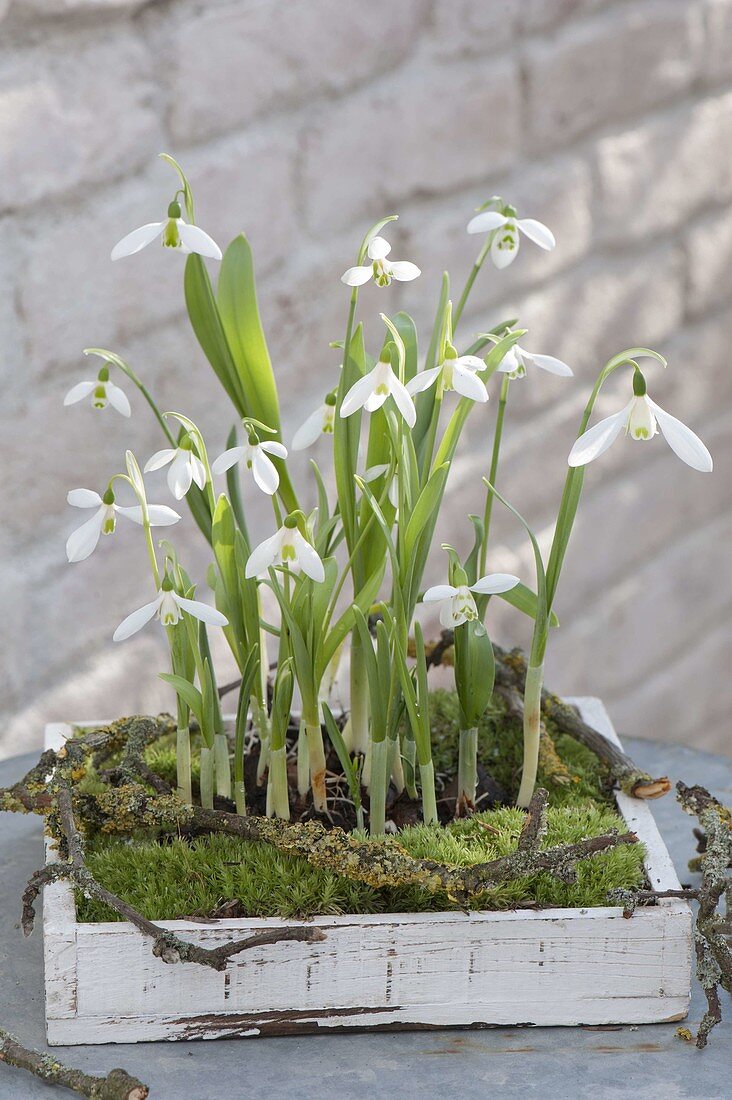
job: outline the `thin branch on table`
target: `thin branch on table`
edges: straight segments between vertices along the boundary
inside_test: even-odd
[[[0,1061],[27,1071],[49,1084],[66,1088],[92,1100],[145,1100],[149,1093],[148,1087],[122,1069],[112,1069],[109,1074],[103,1077],[88,1075],[80,1070],[65,1066],[54,1057],[22,1046],[18,1040],[0,1026]]]
[[[547,831],[547,820],[548,792],[542,788],[538,788],[534,793],[527,808],[525,820],[518,841],[518,851],[537,851]]]

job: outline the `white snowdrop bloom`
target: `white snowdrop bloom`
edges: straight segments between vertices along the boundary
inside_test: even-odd
[[[458,356],[454,348],[449,348],[444,361],[437,366],[418,373],[406,384],[407,391],[411,394],[425,391],[439,380],[439,385],[443,391],[453,390],[462,396],[478,402],[487,402],[489,397],[485,384],[478,376],[477,372],[485,369],[486,363],[476,355]]]
[[[394,508],[398,508],[399,494],[398,474],[395,468],[389,481],[387,493],[388,499]],[[390,468],[388,464],[378,464],[366,470],[363,477],[364,482],[369,483],[376,481],[385,475]]]
[[[555,375],[563,377],[573,377],[573,372],[567,364],[556,357],[530,352],[516,344],[511,347],[497,367],[497,371],[508,374],[511,379],[519,379],[525,377],[527,367],[536,367]]]
[[[471,586],[464,585],[454,586],[446,584],[431,587],[423,595],[423,603],[435,602],[440,604],[440,624],[446,628],[456,627],[468,621],[472,621],[478,619],[478,614],[473,593],[490,595],[503,593],[510,590],[520,583],[519,578],[513,575],[500,573],[486,575]]]
[[[297,451],[302,450],[314,444],[322,434],[333,434],[334,428],[336,398],[335,394],[329,394],[324,401],[305,421],[295,433],[292,442],[292,450]]]
[[[195,253],[214,259],[221,260],[223,254],[215,241],[198,226],[186,223],[182,217],[180,204],[175,201],[169,204],[167,218],[159,222],[148,223],[131,232],[116,244],[112,250],[111,257],[113,261],[135,254],[161,236],[164,247],[178,250],[183,253]]]
[[[645,381],[637,371],[634,380],[634,395],[631,400],[623,409],[600,421],[581,435],[574,444],[569,455],[568,462],[571,467],[584,466],[606,451],[623,431],[633,440],[648,441],[654,437],[659,429],[675,454],[689,466],[702,472],[712,472],[713,462],[710,452],[696,434],[682,422],[661,408],[649,398],[645,390]]]
[[[262,492],[272,496],[278,490],[280,478],[276,467],[268,455],[273,455],[283,460],[287,457],[288,451],[281,443],[274,441],[260,442],[256,436],[251,436],[247,444],[231,448],[222,453],[212,464],[211,469],[213,474],[222,474],[239,462],[250,470],[255,482]]]
[[[470,220],[467,229],[468,233],[473,234],[489,232],[493,234],[490,249],[491,260],[497,268],[502,269],[511,264],[518,253],[521,233],[545,250],[552,250],[556,243],[554,236],[547,226],[535,219],[527,218],[516,218],[514,209],[509,207],[507,213],[494,210],[486,210],[479,213]]]
[[[194,481],[202,491],[205,487],[207,479],[205,466],[199,457],[193,452],[190,437],[184,436],[176,448],[166,448],[154,453],[144,466],[145,473],[157,470],[170,463],[167,478],[167,482],[171,492],[176,499],[181,500],[187,493]]]
[[[388,398],[392,396],[400,413],[411,429],[416,424],[416,410],[408,390],[393,371],[390,361],[385,361],[380,359],[374,368],[355,383],[343,400],[340,411],[340,417],[348,417],[362,408],[369,412],[373,412],[382,407]]]
[[[347,285],[358,286],[365,284],[371,277],[378,286],[388,286],[393,279],[400,281],[411,281],[417,278],[421,273],[420,269],[413,263],[406,261],[389,261],[387,257],[391,250],[391,246],[382,236],[374,236],[369,243],[367,249],[367,255],[372,262],[366,265],[349,268],[341,277],[341,281]]]
[[[196,619],[209,625],[225,627],[229,624],[227,618],[213,607],[202,602],[185,598],[174,591],[169,581],[165,579],[155,599],[127,616],[114,632],[113,641],[122,641],[139,631],[148,622],[156,616],[165,627],[173,626],[179,622],[184,611]]]
[[[255,547],[246,563],[245,574],[247,578],[255,577],[275,565],[284,565],[294,572],[301,571],[315,581],[322,582],[325,576],[323,564],[317,552],[298,530],[296,520],[289,516],[275,534]]]
[[[115,501],[114,492],[109,488],[103,496],[94,491],[82,487],[70,491],[67,496],[68,503],[73,507],[85,509],[95,508],[94,515],[71,534],[66,542],[66,553],[69,562],[80,562],[89,557],[96,547],[102,534],[109,535],[113,533],[116,527],[116,515],[120,514],[141,525],[143,521],[142,506],[119,506]],[[172,509],[163,505],[148,505],[148,517],[151,526],[169,526],[179,521],[181,517]]]
[[[123,390],[109,379],[109,367],[105,364],[99,369],[97,380],[86,380],[78,383],[69,390],[64,399],[63,406],[69,406],[77,403],[91,395],[92,406],[97,409],[104,409],[109,405],[122,415],[129,418],[131,414],[131,407],[127,396]]]

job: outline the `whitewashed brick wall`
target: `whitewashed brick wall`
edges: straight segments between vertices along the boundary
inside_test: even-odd
[[[527,346],[564,357],[576,369],[576,383],[539,376],[512,387],[501,486],[548,542],[570,444],[588,388],[604,358],[626,346],[651,343],[669,355],[669,372],[650,371],[653,395],[700,431],[716,457],[716,473],[708,478],[684,468],[659,439],[647,447],[620,443],[591,471],[557,604],[562,626],[552,639],[548,680],[558,691],[603,695],[621,731],[731,752],[732,464],[730,432],[732,311],[732,1],[723,0],[177,0],[0,0],[0,364],[3,396],[1,569],[3,611],[0,755],[38,747],[42,720],[102,716],[172,705],[154,672],[165,665],[162,638],[153,628],[118,648],[108,639],[122,616],[150,597],[145,556],[135,529],[121,529],[84,565],[65,564],[64,537],[82,517],[65,506],[65,492],[76,485],[102,487],[131,445],[142,460],[160,445],[155,423],[136,394],[132,422],[82,406],[62,410],[63,394],[85,371],[82,346],[110,346],[131,361],[163,405],[195,414],[216,452],[232,422],[227,405],[184,322],[178,258],[156,250],[112,266],[108,249],[127,230],[162,213],[174,185],[155,153],[165,148],[183,161],[195,187],[200,223],[222,241],[244,228],[255,246],[263,315],[282,386],[284,420],[288,433],[331,384],[338,360],[327,341],[342,338],[346,297],[338,280],[365,228],[383,214],[400,212],[393,254],[419,262],[425,274],[417,284],[363,293],[363,312],[372,342],[378,340],[377,308],[407,308],[426,327],[444,266],[459,289],[478,244],[463,231],[475,205],[497,192],[553,227],[559,244],[550,256],[527,244],[513,267],[502,274],[486,268],[463,326],[467,335],[516,312],[530,331]],[[493,410],[476,411],[453,483],[442,535],[467,542],[466,512],[480,509],[480,476],[487,468]],[[498,544],[492,565],[532,575],[528,551],[514,523],[496,511]],[[206,555],[189,520],[176,534],[191,571],[203,577]],[[493,629],[503,643],[527,640],[526,622],[501,612]],[[627,378],[610,383],[599,412],[615,407]],[[444,567],[438,556],[429,579],[437,582]]]

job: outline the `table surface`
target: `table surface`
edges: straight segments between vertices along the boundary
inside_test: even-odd
[[[51,1048],[62,1061],[91,1073],[104,1073],[119,1065],[149,1084],[152,1100],[242,1100],[264,1096],[269,1100],[375,1100],[392,1093],[399,1100],[459,1097],[463,1100],[484,1100],[491,1092],[505,1098],[598,1096],[601,1100],[676,1098],[727,1100],[732,1094],[731,1024],[725,1021],[714,1031],[707,1051],[699,1052],[676,1037],[676,1023],[616,1028],[521,1028],[271,1038],[250,1040]],[[20,896],[27,879],[42,861],[41,821],[32,815],[3,814],[0,821],[0,1022],[26,1045],[46,1051],[44,1032],[42,944],[41,927],[26,941],[19,928]],[[706,786],[727,805],[732,804],[732,760],[680,747],[627,739],[627,750],[646,770]],[[653,803],[654,814],[683,882],[693,880],[685,865],[695,850],[692,822],[670,796]],[[20,1070],[0,1065],[0,1100],[43,1100],[72,1095],[66,1090],[51,1088]],[[36,759],[30,755],[0,762],[0,786],[14,782]],[[702,1015],[705,999],[695,983],[688,1025],[694,1030]],[[723,1007],[732,1018],[732,1008],[728,997]]]

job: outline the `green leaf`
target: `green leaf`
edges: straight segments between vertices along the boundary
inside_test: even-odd
[[[409,381],[417,373],[418,365],[418,341],[415,323],[407,313],[400,311],[394,316],[394,324],[403,342],[405,355],[404,370],[405,382]]]
[[[427,525],[439,509],[449,469],[449,463],[444,463],[434,469],[424,488],[419,495],[408,521],[405,536],[405,548],[407,559],[411,559],[414,550],[418,539]]]
[[[537,608],[537,596],[531,589],[522,583],[507,592],[497,594],[500,598],[529,617],[535,620]],[[551,611],[548,621],[550,627],[559,627],[559,620],[555,613]]]
[[[159,678],[170,684],[195,716],[199,723],[199,725],[203,725],[203,701],[200,691],[191,683],[181,676],[167,673],[160,673]]]
[[[495,675],[495,663],[491,640],[482,624],[476,619],[456,628],[454,632],[454,662],[455,680],[462,716],[463,729],[468,729],[477,726],[487,707],[493,691]]]
[[[192,253],[186,261],[184,280],[184,291],[187,309],[193,330],[203,351],[239,416],[244,417],[247,413],[245,397],[237,375],[237,371],[221,320],[216,300],[207,270],[200,256]]]
[[[241,233],[228,247],[222,260],[218,282],[217,301],[221,324],[232,356],[248,415],[269,426],[280,440],[280,415],[276,384],[260,318],[255,285],[253,261],[249,242]],[[288,510],[294,511],[298,506],[284,459],[272,458],[280,475],[279,494]]]

